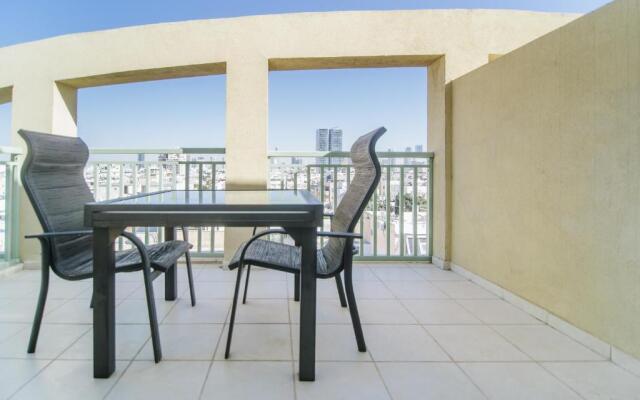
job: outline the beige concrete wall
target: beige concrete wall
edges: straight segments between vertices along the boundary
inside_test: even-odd
[[[0,49],[0,88],[13,87],[14,130],[25,128],[60,131],[63,126],[68,134],[75,134],[75,100],[65,100],[65,95],[83,87],[148,80],[227,73],[227,170],[229,187],[265,187],[268,165],[266,156],[268,103],[267,70],[323,68],[410,66],[425,66],[437,59],[446,66],[437,77],[442,84],[487,62],[488,54],[503,54],[571,21],[577,15],[495,10],[427,10],[285,14],[160,24],[62,36]],[[446,243],[449,237],[446,205],[450,202],[445,189],[445,179],[439,179],[436,193],[446,193],[434,203],[437,222],[435,237],[443,238],[436,249],[436,255],[445,260],[449,258]],[[444,160],[445,108],[430,122],[428,143],[439,143],[434,156]],[[26,232],[39,229],[26,211],[20,223]],[[446,163],[436,161],[436,176],[445,177]],[[33,255],[23,246],[22,258]],[[227,239],[229,252],[237,240]],[[15,145],[20,139],[14,134]]]
[[[640,40],[640,1],[620,0],[575,21],[454,81],[452,85],[452,262],[465,268],[548,310],[559,317],[633,355],[640,356]]]

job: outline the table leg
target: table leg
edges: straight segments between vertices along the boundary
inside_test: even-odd
[[[292,235],[301,249],[301,271],[300,284],[301,288],[300,295],[300,318],[299,357],[299,379],[302,381],[315,381],[315,364],[316,324],[316,269],[317,233],[315,228],[305,229],[295,230]]]
[[[114,242],[120,231],[109,228],[93,228],[93,296],[94,300],[93,311],[93,338],[94,378],[107,378],[115,371],[115,265]]]
[[[177,264],[175,264],[170,268],[169,268],[165,274],[165,300],[170,301],[176,300],[177,296]],[[165,241],[175,240],[175,227],[165,227]]]

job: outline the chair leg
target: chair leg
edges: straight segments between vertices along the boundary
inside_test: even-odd
[[[294,276],[294,301],[300,301],[300,273],[296,273]]]
[[[155,362],[158,363],[162,358],[161,345],[159,335],[159,330],[155,305],[153,285],[150,269],[148,266],[143,268],[143,274],[147,303],[152,342]]]
[[[339,297],[341,306],[344,308],[348,307],[347,306],[347,302],[344,291],[341,275],[339,273],[335,276],[335,280]]]
[[[90,302],[90,308],[93,309],[94,305],[94,296],[92,292],[92,296]]]
[[[187,251],[185,254],[186,263],[188,278],[189,287],[190,291],[190,296],[192,308],[196,303],[195,289],[194,286],[191,260],[190,253]]]
[[[246,304],[247,293],[248,291],[249,279],[251,267],[251,265],[247,265],[247,269],[246,276],[244,291],[242,304]]]
[[[235,319],[235,315],[236,311],[240,285],[241,281],[243,265],[239,265],[238,269],[235,288],[231,314],[229,323],[228,334],[225,352],[225,359],[229,358],[232,337]]]
[[[34,353],[36,348],[38,338],[42,320],[45,307],[49,284],[49,263],[44,261],[45,256],[43,254],[43,259],[41,279],[41,284],[38,301],[30,338],[28,346],[28,353]]]
[[[351,317],[358,348],[360,352],[366,352],[366,346],[357,308],[352,282],[352,265],[346,265],[344,270],[346,295],[347,297],[350,315]]]

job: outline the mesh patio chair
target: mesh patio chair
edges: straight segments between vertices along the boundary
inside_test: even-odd
[[[72,281],[88,279],[93,277],[93,262],[92,231],[84,226],[84,204],[95,200],[84,178],[84,168],[90,155],[86,144],[79,138],[54,135],[20,130],[19,134],[26,141],[28,152],[21,173],[21,181],[43,229],[43,233],[25,236],[39,240],[41,247],[41,286],[27,353],[34,353],[43,316],[49,285],[49,268],[62,279]],[[195,304],[191,264],[186,229],[182,228],[185,241],[174,240],[152,245],[144,245],[134,233],[122,232],[122,236],[133,244],[133,249],[117,251],[115,255],[116,273],[142,271],[146,295],[155,362],[160,362],[161,352],[152,281],[163,273],[176,265],[178,259],[184,255],[186,259],[192,306]]]
[[[346,193],[337,207],[331,221],[331,232],[318,232],[318,236],[329,238],[324,246],[317,251],[316,277],[322,279],[335,278],[342,301],[342,284],[339,273],[344,273],[346,297],[359,351],[367,351],[356,304],[352,281],[353,243],[355,238],[362,239],[361,235],[354,232],[355,227],[378,184],[381,174],[381,167],[374,149],[377,141],[387,130],[382,127],[358,138],[351,148],[351,158],[355,174]],[[276,233],[285,234],[283,229],[268,229],[254,235],[240,246],[228,264],[230,269],[238,269],[225,353],[225,359],[229,356],[243,267],[249,265],[272,269],[295,274],[296,288],[296,297],[299,290],[299,277],[301,266],[301,253],[299,247],[264,239],[265,236]]]

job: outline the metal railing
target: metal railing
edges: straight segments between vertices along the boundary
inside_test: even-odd
[[[85,178],[97,201],[142,193],[163,190],[223,190],[225,186],[224,149],[216,148],[181,148],[178,149],[91,149],[91,158],[85,170]],[[222,257],[224,248],[224,227],[207,226],[203,227],[189,228],[189,240],[194,246],[192,254],[197,257]],[[135,227],[129,229],[147,244],[156,243],[163,240],[164,233],[162,229],[155,227]],[[118,249],[123,249],[127,244],[120,238],[116,244]],[[152,162],[146,158],[156,158]]]
[[[433,154],[421,152],[381,152],[377,154],[381,162],[382,174],[381,180],[357,226],[357,231],[363,234],[363,240],[356,241],[360,251],[356,258],[362,260],[430,260],[432,252],[432,176]],[[288,189],[307,188],[325,205],[325,210],[331,212],[336,208],[351,182],[354,172],[348,152],[329,152],[285,153],[271,153],[270,188]],[[326,220],[325,227],[329,229],[330,221]],[[304,162],[309,158],[312,162]]]
[[[17,171],[17,158],[21,152],[18,148],[0,146],[0,267],[12,264],[18,260],[18,236],[19,232],[18,225],[19,221],[18,210],[19,204],[18,200]]]
[[[412,152],[381,152],[382,176],[380,183],[357,226],[364,239],[356,242],[359,248],[358,260],[430,260],[432,244],[432,154]],[[103,200],[145,192],[169,189],[182,189],[221,190],[225,188],[224,148],[181,148],[177,149],[93,149],[84,175],[97,200]],[[353,177],[354,171],[347,152],[270,152],[270,189],[308,189],[324,203],[326,211],[333,211],[346,191]],[[221,257],[224,247],[224,227],[200,227],[190,229],[189,239],[194,246],[194,256]],[[131,228],[146,244],[163,240],[163,229],[145,227]],[[330,220],[325,220],[326,228],[330,228]],[[119,249],[126,245],[119,241]]]

